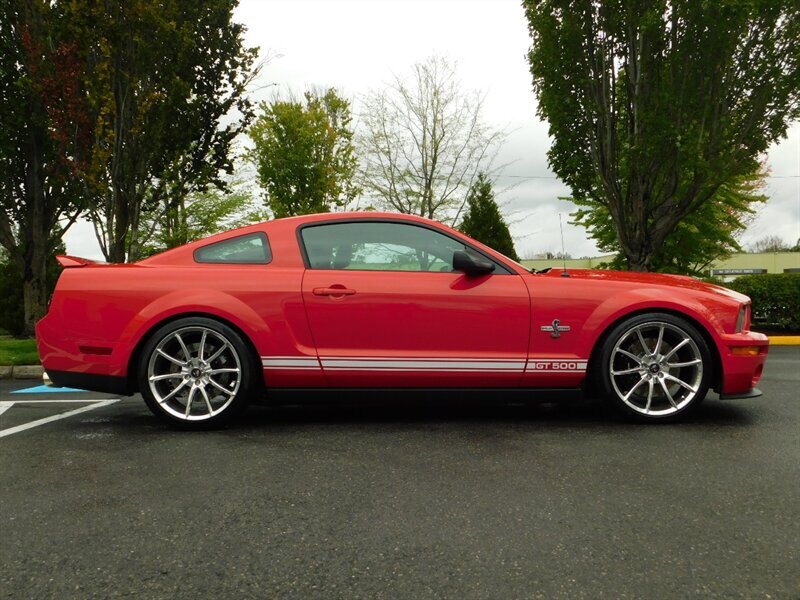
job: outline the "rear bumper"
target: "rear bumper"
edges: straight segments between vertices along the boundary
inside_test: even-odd
[[[36,333],[37,347],[42,364],[53,385],[57,387],[67,387],[129,396],[132,392],[127,378],[116,365],[116,349],[114,344],[110,344],[104,340],[99,342],[94,340],[84,341],[75,339],[63,330],[55,319],[46,316],[36,324]]]
[[[47,373],[51,381],[51,385],[58,387],[66,387],[91,391],[108,393],[127,396],[132,394],[126,377],[123,377],[85,373],[61,371],[52,371],[48,370]]]

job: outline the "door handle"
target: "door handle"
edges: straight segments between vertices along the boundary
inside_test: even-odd
[[[335,285],[328,287],[323,287],[313,288],[312,293],[318,296],[330,296],[337,297],[354,295],[356,291],[352,289],[349,289],[339,285]]]

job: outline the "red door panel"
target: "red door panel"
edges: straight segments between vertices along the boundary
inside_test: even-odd
[[[468,277],[462,273],[307,269],[303,279],[303,298],[317,351],[329,385],[340,387],[507,387],[519,384],[527,358],[530,324],[530,309],[528,291],[519,275],[503,274]]]

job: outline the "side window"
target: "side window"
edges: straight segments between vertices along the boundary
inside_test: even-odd
[[[452,271],[453,252],[465,249],[465,245],[448,236],[423,227],[398,223],[365,222],[355,223],[350,222],[311,226],[302,229],[301,234],[310,267],[314,269],[446,272]]]
[[[267,237],[264,233],[259,232],[240,236],[200,247],[194,251],[194,258],[197,263],[237,264],[266,264],[270,262],[272,257]]]

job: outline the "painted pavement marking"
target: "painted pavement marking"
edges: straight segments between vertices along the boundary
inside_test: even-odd
[[[109,405],[120,401],[118,399],[110,399],[106,400],[41,400],[19,401],[6,401],[0,402],[0,415],[15,404],[65,403],[87,402],[91,404],[66,412],[39,419],[0,431],[0,438],[42,425]]]
[[[85,390],[63,387],[61,388],[43,385],[39,385],[33,387],[16,390],[9,392],[12,394],[28,394],[51,393],[63,393],[86,392]]]

